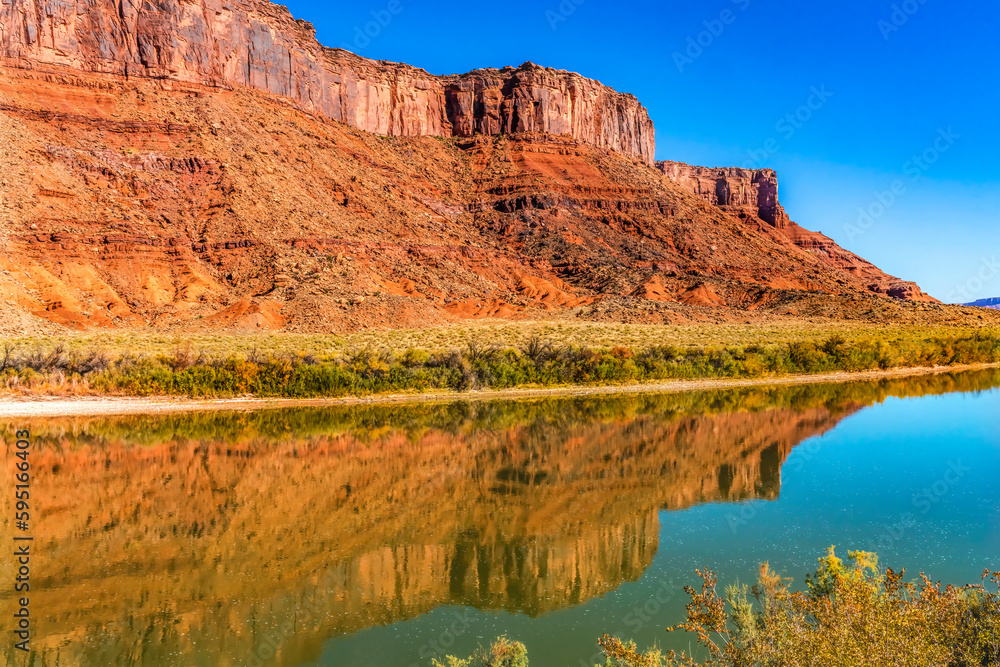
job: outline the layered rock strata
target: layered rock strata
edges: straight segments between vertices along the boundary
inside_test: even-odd
[[[304,114],[280,98],[243,88],[225,89],[89,73],[0,68],[0,331],[23,335],[38,327],[130,327],[349,331],[381,327],[422,327],[470,318],[571,317],[589,321],[686,322],[705,317],[725,321],[809,313],[837,317],[928,317],[928,310],[899,310],[897,300],[874,298],[870,287],[892,290],[892,279],[856,257],[840,268],[829,260],[836,244],[794,225],[779,230],[749,210],[742,216],[713,205],[635,158],[550,134],[480,136],[448,142],[422,137],[389,139]]]
[[[268,329],[321,332],[435,325],[473,318],[550,318],[659,324],[807,316],[902,321],[952,320],[946,309],[902,302],[927,299],[915,284],[897,280],[825,237],[792,223],[778,201],[777,176],[769,170],[709,169],[668,162],[652,169],[653,127],[638,101],[578,75],[531,65],[440,77],[405,65],[373,61],[318,45],[310,26],[269,2],[113,4],[102,0],[79,6],[62,1],[7,0],[0,13],[0,333],[25,334],[100,327],[155,327],[161,330]],[[977,323],[1000,313],[968,309],[961,316]],[[453,141],[431,140],[430,135],[461,137]]]
[[[366,59],[343,50],[321,47],[311,23],[294,19],[285,7],[255,0],[141,3],[131,0],[78,3],[65,0],[14,0],[0,4],[0,60],[17,67],[64,66],[82,71],[153,78],[223,87],[248,87],[290,99],[300,108],[373,133],[395,136],[452,136],[493,135],[522,132],[566,135],[593,146],[615,150],[652,164],[654,149],[654,128],[647,111],[634,96],[623,94],[577,74],[527,63],[518,68],[478,70],[464,75],[435,76],[412,66]]]

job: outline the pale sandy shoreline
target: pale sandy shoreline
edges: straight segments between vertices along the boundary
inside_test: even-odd
[[[423,402],[475,401],[547,397],[614,395],[644,393],[678,393],[691,391],[748,387],[851,382],[972,371],[1000,367],[1000,364],[965,365],[892,369],[884,371],[846,372],[742,380],[722,379],[681,380],[614,386],[578,386],[514,389],[490,391],[414,393],[323,399],[240,398],[218,399],[190,399],[166,396],[137,398],[109,396],[87,397],[50,397],[46,396],[0,397],[0,418],[27,418],[177,413],[200,411],[246,411],[278,408],[340,406]]]

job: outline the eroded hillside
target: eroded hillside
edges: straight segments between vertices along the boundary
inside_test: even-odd
[[[0,135],[4,174],[0,184],[4,252],[0,285],[5,331],[30,331],[39,322],[58,327],[156,327],[162,329],[235,328],[322,331],[422,325],[482,317],[548,317],[646,322],[727,321],[789,313],[870,318],[944,317],[938,305],[908,304],[872,294],[873,274],[840,269],[773,226],[747,220],[692,193],[641,160],[561,136],[530,134],[449,138],[379,136],[301,111],[285,100],[255,91],[73,72],[54,73],[7,68],[0,79]]]

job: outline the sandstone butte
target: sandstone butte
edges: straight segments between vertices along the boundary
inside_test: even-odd
[[[579,75],[532,64],[439,77],[407,65],[374,61],[317,43],[311,23],[294,19],[284,7],[257,0],[143,3],[10,0],[0,5],[0,331],[11,333],[111,327],[319,331],[430,325],[472,318],[536,318],[663,323],[813,316],[908,321],[974,316],[941,306],[912,283],[889,276],[870,263],[790,221],[779,202],[776,174],[769,170],[709,169],[672,162],[654,163],[654,125],[637,99]]]

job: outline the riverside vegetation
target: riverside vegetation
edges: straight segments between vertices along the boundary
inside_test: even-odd
[[[686,622],[667,629],[693,632],[707,657],[699,661],[686,653],[639,652],[634,643],[606,635],[598,641],[607,659],[605,667],[858,667],[983,667],[1000,663],[1000,595],[987,587],[1000,586],[1000,572],[984,572],[982,584],[943,587],[921,574],[917,582],[904,582],[904,571],[882,570],[874,553],[850,552],[848,564],[837,557],[832,546],[814,574],[806,578],[806,591],[791,591],[788,580],[773,572],[767,563],[762,564],[754,586],[730,585],[720,596],[716,575],[710,571],[698,572],[702,580],[701,590],[685,588],[691,598]],[[529,667],[526,646],[503,636],[489,648],[465,660],[449,656],[442,662],[434,660],[434,667]]]
[[[671,393],[638,393],[599,397],[541,397],[529,400],[442,401],[271,409],[251,411],[212,411],[158,415],[154,420],[143,414],[87,419],[88,443],[103,446],[124,439],[146,447],[174,439],[205,440],[225,431],[234,440],[275,439],[292,432],[303,438],[333,437],[349,433],[363,442],[373,441],[387,432],[401,432],[410,440],[429,430],[468,432],[497,432],[516,427],[536,428],[545,423],[575,424],[586,421],[619,422],[644,417],[667,423],[694,416],[722,415],[739,411],[751,413],[772,410],[802,411],[819,408],[838,413],[854,406],[870,406],[894,398],[940,396],[957,392],[984,392],[1000,385],[1000,367],[976,372],[929,374],[912,377],[838,383],[808,383],[786,386],[761,385]],[[38,442],[56,442],[62,432],[43,421],[31,426]],[[0,426],[0,437],[13,437],[14,429],[9,426]]]
[[[567,345],[532,337],[514,349],[468,341],[464,349],[435,352],[416,348],[400,352],[372,348],[326,356],[288,352],[228,354],[223,356],[194,350],[190,344],[177,346],[172,353],[141,353],[70,349],[61,343],[49,348],[6,345],[0,355],[0,386],[13,393],[88,394],[147,396],[156,395],[219,397],[245,395],[294,398],[357,396],[397,392],[455,391],[577,385],[616,385],[677,379],[760,378],[842,371],[860,371],[1000,362],[1000,333],[983,330],[973,333],[891,341],[869,338],[849,340],[837,334],[820,341],[805,340],[770,344],[684,348],[672,345],[654,345],[640,348]]]

